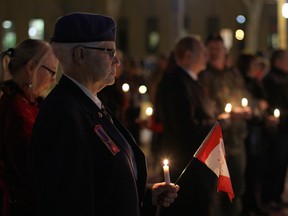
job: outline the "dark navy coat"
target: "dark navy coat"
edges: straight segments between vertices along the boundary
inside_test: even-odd
[[[33,131],[28,167],[30,188],[35,201],[36,215],[47,216],[94,216],[98,215],[139,216],[144,196],[147,175],[144,155],[138,147],[133,138],[120,122],[112,116],[114,125],[109,120],[91,99],[74,83],[63,75],[58,84],[47,97],[41,108]],[[133,167],[133,156],[138,168]],[[130,151],[127,145],[131,146]],[[131,147],[134,153],[131,154]]]

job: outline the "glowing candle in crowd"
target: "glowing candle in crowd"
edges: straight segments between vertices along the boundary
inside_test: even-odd
[[[130,88],[130,87],[128,83],[125,83],[122,85],[122,89],[124,92],[128,92]]]
[[[145,112],[147,116],[151,116],[153,113],[153,108],[151,107],[147,107],[145,111]]]
[[[141,85],[138,90],[140,94],[145,94],[147,91],[147,87],[145,85]]]
[[[164,175],[165,183],[169,185],[170,185],[170,175],[169,170],[168,161],[166,158],[163,162],[164,165],[163,166]]]
[[[274,112],[274,116],[275,118],[279,118],[280,116],[280,110],[279,109],[275,109]]]
[[[242,98],[241,105],[242,103],[242,107],[244,107],[244,108],[248,106],[248,100],[246,98]]]
[[[232,111],[232,107],[231,103],[227,103],[225,107],[225,111],[226,113],[230,113]]]

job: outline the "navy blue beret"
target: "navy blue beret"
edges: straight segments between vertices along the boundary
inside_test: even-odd
[[[51,42],[64,43],[90,42],[103,41],[115,41],[115,37],[116,37],[115,33],[116,27],[115,21],[110,17],[96,14],[87,13],[83,13],[77,12],[79,13],[72,13],[64,16],[57,19],[54,29],[54,33],[51,38]]]

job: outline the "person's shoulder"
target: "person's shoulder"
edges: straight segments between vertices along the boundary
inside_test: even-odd
[[[263,81],[264,83],[269,82],[275,80],[276,77],[277,79],[277,75],[278,76],[276,71],[272,69],[263,77]]]
[[[27,110],[31,110],[29,108],[29,104],[27,100],[25,98],[18,94],[10,94],[4,93],[2,97],[0,102],[1,110],[5,110],[7,112],[13,113],[13,116],[17,116],[22,115],[23,111]]]
[[[9,97],[8,103],[10,104],[9,107],[10,105],[10,110],[14,110],[12,111],[15,112],[19,114],[20,112],[21,114],[23,110],[27,110],[27,109],[29,110],[32,105],[29,102],[26,98],[19,94],[14,94],[16,95],[11,95],[7,96]]]
[[[199,73],[198,78],[200,81],[207,80],[212,78],[218,74],[214,71],[216,70],[212,70],[208,68],[204,70]]]
[[[240,71],[241,70],[239,70],[235,67],[228,67],[226,70],[227,73],[233,75],[231,76],[235,76],[235,78],[238,77],[243,78],[243,76]]]
[[[176,72],[178,71],[170,71],[164,74],[160,83],[162,83],[163,86],[163,84],[166,85],[174,85],[178,83],[180,79],[181,75],[178,73]]]

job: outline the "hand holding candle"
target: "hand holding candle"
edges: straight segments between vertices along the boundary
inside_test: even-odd
[[[166,158],[163,162],[164,165],[163,166],[164,175],[165,183],[168,185],[170,185],[171,181],[170,180],[170,175],[169,170],[168,161]]]
[[[277,109],[274,109],[273,115],[268,115],[266,119],[266,128],[267,126],[270,130],[275,129],[276,129],[277,125],[278,126],[280,118],[280,110],[276,108]]]

